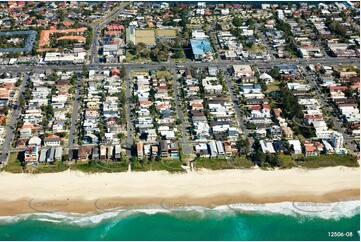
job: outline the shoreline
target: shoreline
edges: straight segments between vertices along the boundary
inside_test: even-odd
[[[68,199],[50,200],[43,200],[25,199],[13,201],[0,200],[0,216],[14,216],[23,214],[46,213],[55,213],[59,212],[85,214],[92,212],[99,213],[110,212],[122,209],[126,210],[147,209],[156,209],[173,210],[192,207],[214,208],[218,206],[230,206],[236,204],[246,204],[251,205],[287,202],[298,203],[332,203],[352,201],[358,200],[360,195],[359,191],[350,189],[326,194],[320,196],[312,195],[302,195],[294,197],[290,196],[270,197],[256,197],[248,195],[230,196],[221,196],[200,198],[176,197],[167,199],[159,198],[107,198],[95,200],[72,200]]]
[[[232,170],[192,172],[184,174],[171,174],[166,172],[106,173],[88,174],[70,171],[48,174],[20,174],[0,173],[0,216],[12,216],[20,214],[64,212],[81,213],[110,211],[117,209],[176,209],[184,207],[199,206],[212,208],[217,206],[241,203],[263,204],[267,203],[292,202],[332,203],[336,202],[360,200],[360,183],[359,168],[332,167],[312,170],[297,169],[264,171],[259,169]]]

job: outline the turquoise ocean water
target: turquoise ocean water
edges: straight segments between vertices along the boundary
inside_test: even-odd
[[[359,201],[328,204],[292,203],[288,202],[273,204],[238,204],[221,206],[211,209],[196,207],[187,207],[171,210],[164,208],[136,210],[105,211],[87,214],[43,213],[24,215],[0,217],[0,240],[356,240],[360,240],[359,234],[360,226],[360,216]],[[330,237],[328,232],[344,232],[336,237]]]

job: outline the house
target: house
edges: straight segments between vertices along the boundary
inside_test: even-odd
[[[195,29],[197,30],[193,30],[192,33],[192,39],[199,39],[203,40],[208,38],[208,37],[203,30],[201,30]]]
[[[275,140],[271,143],[273,143],[274,148],[277,153],[280,153],[289,154],[290,151],[288,147],[288,143],[286,141],[280,140]]]
[[[282,137],[282,130],[280,126],[274,125],[268,128],[268,130],[269,134],[272,139],[281,139]]]
[[[142,159],[144,156],[143,145],[144,144],[140,142],[138,143],[137,144],[137,153],[138,159]]]
[[[256,130],[255,131],[255,137],[258,138],[266,138],[267,134],[267,130],[264,128],[260,128]]]
[[[306,142],[303,142],[304,149],[306,157],[307,156],[318,156],[318,150],[315,144],[316,143],[310,142],[304,141]]]
[[[94,147],[92,150],[92,159],[94,160],[99,159],[99,148],[98,147]]]
[[[114,146],[111,145],[107,147],[107,159],[112,160],[114,159],[113,150],[114,152]]]
[[[168,149],[168,145],[166,140],[161,140],[160,143],[160,153],[161,157],[167,157],[169,156]]]
[[[46,161],[46,155],[48,150],[46,147],[45,149],[41,149],[39,159],[38,161],[41,163],[45,163]]]
[[[54,155],[55,160],[61,160],[62,158],[63,148],[61,147],[56,147],[55,152],[55,157]]]
[[[268,83],[273,82],[273,80],[272,76],[268,75],[270,74],[264,73],[260,75],[259,78],[259,79],[263,81],[267,84],[270,84]]]
[[[326,154],[333,153],[334,153],[334,149],[330,143],[326,140],[322,140],[322,143],[324,146]]]
[[[157,157],[158,155],[159,150],[157,145],[152,145],[151,150],[151,154],[153,157]]]
[[[33,137],[29,139],[28,144],[30,146],[36,145],[36,146],[40,147],[41,143],[41,138],[37,137],[38,136],[33,136]]]
[[[235,77],[240,78],[254,77],[254,72],[251,67],[250,65],[233,65],[233,73]]]
[[[230,142],[224,142],[224,146],[225,154],[227,157],[231,157],[233,154],[233,152],[232,147]]]
[[[292,139],[294,134],[291,128],[286,126],[283,126],[282,128],[282,132],[285,138],[288,139]]]
[[[262,152],[265,153],[269,153],[273,154],[276,153],[276,152],[273,146],[272,142],[267,142],[264,140],[260,140],[259,142],[261,146]]]
[[[106,159],[107,151],[107,147],[105,145],[101,145],[100,148],[100,158],[101,160],[105,160]]]
[[[28,146],[26,150],[25,149],[24,159],[26,163],[33,162],[37,162],[38,160],[38,146],[34,145],[35,146]]]
[[[301,143],[299,140],[288,140],[288,144],[290,145],[293,150],[293,152],[297,155],[302,154],[302,150]]]
[[[80,146],[78,150],[78,159],[81,160],[87,160],[89,155],[91,151],[91,147],[87,146]]]
[[[197,155],[201,157],[209,157],[209,153],[208,148],[206,143],[200,143],[194,146],[194,147]]]
[[[121,157],[121,145],[118,144],[114,146],[114,158],[116,159],[120,159]]]
[[[177,142],[170,142],[169,147],[169,148],[171,155],[172,158],[179,158],[179,147]]]
[[[216,143],[214,140],[212,140],[208,143],[210,150],[210,156],[213,157],[219,156],[218,155],[218,153]]]
[[[218,155],[220,156],[224,156],[225,154],[224,148],[222,142],[220,141],[216,141],[217,151],[218,149]]]
[[[59,137],[60,136],[55,135],[51,135],[47,137],[44,140],[44,145],[47,146],[59,146],[61,145],[61,141]]]
[[[50,147],[52,148],[48,149],[46,157],[46,162],[49,163],[53,163],[54,161],[55,152],[55,148],[54,147]]]

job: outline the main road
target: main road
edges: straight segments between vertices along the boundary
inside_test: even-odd
[[[359,58],[314,58],[309,60],[300,59],[278,60],[280,59],[265,61],[256,60],[244,61],[238,61],[240,60],[230,61],[224,60],[208,62],[201,62],[191,61],[179,63],[168,62],[164,63],[123,63],[128,70],[137,69],[158,69],[163,66],[167,66],[167,68],[177,68],[178,66],[191,67],[189,66],[198,67],[207,67],[211,66],[218,67],[226,67],[232,65],[257,65],[265,67],[273,67],[274,65],[285,64],[310,65],[309,64],[336,65],[342,64],[348,65],[352,64],[353,65],[360,66],[360,62]],[[83,64],[74,64],[70,65],[48,65],[28,66],[22,65],[4,66],[0,67],[0,72],[4,71],[13,72],[30,72],[36,70],[52,69],[63,70],[75,71],[76,70],[81,71],[84,65]],[[96,63],[98,64],[85,65],[88,69],[97,69],[107,68],[111,69],[115,67],[119,67],[120,64],[100,63]]]

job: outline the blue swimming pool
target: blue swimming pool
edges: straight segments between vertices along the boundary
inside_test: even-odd
[[[171,154],[172,158],[179,158],[179,154]]]

